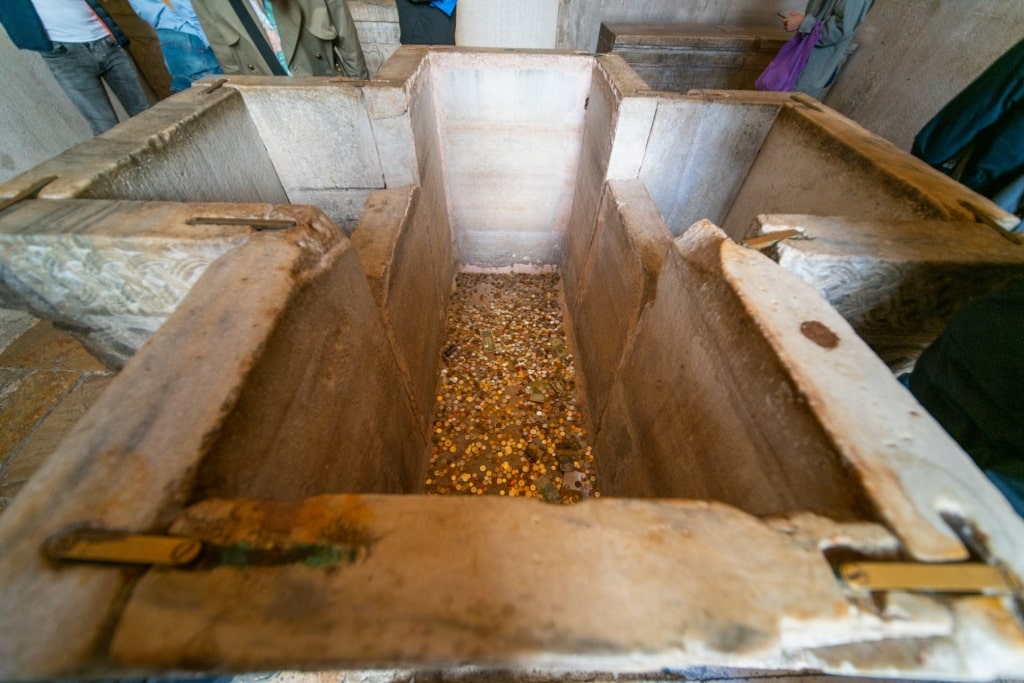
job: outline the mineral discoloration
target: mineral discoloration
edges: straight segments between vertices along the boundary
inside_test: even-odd
[[[834,349],[839,345],[840,339],[835,333],[824,324],[819,321],[806,321],[800,324],[800,330],[802,334],[816,344],[827,349]]]

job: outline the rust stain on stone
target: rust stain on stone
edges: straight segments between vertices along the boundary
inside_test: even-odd
[[[835,349],[839,344],[839,338],[831,329],[821,322],[812,320],[803,322],[800,327],[801,333],[813,342],[826,349]]]

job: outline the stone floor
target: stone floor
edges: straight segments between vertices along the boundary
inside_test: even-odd
[[[112,379],[115,374],[87,353],[74,338],[50,324],[23,313],[0,309],[0,514],[6,508],[17,493],[44,462],[67,432],[92,404]]]

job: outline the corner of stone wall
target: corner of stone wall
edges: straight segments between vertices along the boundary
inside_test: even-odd
[[[387,337],[392,347],[412,405],[424,435],[433,409],[433,399],[443,339],[451,274],[453,269],[452,256],[443,233],[430,227],[438,218],[430,215],[429,204],[423,201],[421,187],[410,186],[372,192],[352,239],[369,282],[372,294],[383,318]]]
[[[649,304],[657,296],[657,284],[663,260],[672,244],[672,238],[642,183],[638,180],[608,181],[595,231],[582,267],[577,300],[569,302],[572,337],[581,376],[587,414],[595,432],[600,431],[609,394],[621,370],[621,362],[631,346],[639,321]]]

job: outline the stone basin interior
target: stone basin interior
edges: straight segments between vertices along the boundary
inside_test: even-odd
[[[600,599],[637,595],[656,571],[683,615],[746,614],[766,595],[787,595],[755,612],[765,640],[717,615],[694,630],[687,661],[784,665],[760,649],[799,613],[795,647],[856,639],[846,631],[826,636],[813,624],[853,619],[827,568],[815,575],[821,598],[805,611],[803,589],[782,569],[765,572],[754,584],[740,571],[725,582],[759,598],[715,604],[722,567],[735,567],[748,539],[775,547],[802,568],[830,544],[925,561],[964,560],[969,554],[941,515],[958,512],[986,531],[993,550],[1016,568],[1023,554],[1007,507],[969,460],[892,378],[891,372],[819,294],[761,253],[739,246],[765,214],[831,217],[832,221],[975,221],[989,206],[906,159],[906,155],[809,99],[752,92],[652,93],[616,55],[423,49],[402,47],[367,84],[319,79],[206,81],[0,188],[7,197],[38,178],[56,175],[37,195],[4,211],[1,255],[9,265],[43,254],[64,265],[42,275],[11,266],[4,293],[32,310],[54,312],[102,357],[125,367],[0,522],[1,568],[17,578],[17,594],[61,600],[62,620],[28,635],[12,621],[0,623],[12,677],[49,677],[84,671],[336,666],[344,662],[523,661],[539,651],[564,659],[588,650],[635,665],[638,648],[678,658],[642,660],[647,667],[680,660],[675,626],[649,618],[664,608],[648,595],[588,619],[555,609],[563,642],[511,613],[474,576],[465,597],[438,602],[416,582],[463,581],[464,563],[486,562],[505,574],[503,555],[485,552],[495,525],[506,525],[513,548],[528,548],[542,514],[557,529],[584,528],[594,544],[571,555],[587,575],[609,536],[639,545],[635,578],[618,562],[586,584]],[[578,398],[597,460],[602,499],[556,512],[517,512],[477,499],[479,514],[424,495],[424,486],[448,306],[458,272],[558,271],[566,333],[576,364]],[[350,585],[345,572],[307,576],[303,567],[242,574],[149,572],[119,618],[132,577],[100,570],[55,572],[39,558],[38,540],[70,525],[196,534],[258,518],[256,534],[290,533],[341,515],[352,525],[373,509],[390,531]],[[642,541],[664,526],[674,556],[702,578],[683,583]],[[266,622],[264,647],[228,635],[210,650],[194,625],[246,635]],[[554,577],[570,601],[578,585],[553,564],[522,565],[539,582]],[[307,582],[295,618],[274,599],[293,579]],[[771,526],[783,517],[830,540],[794,541]],[[419,569],[381,594],[379,577],[403,572],[411,552]],[[85,621],[75,642],[56,657],[49,643]],[[113,273],[112,283],[81,297],[81,283]],[[455,636],[438,636],[439,613],[452,614]],[[615,634],[590,630],[618,611]],[[335,618],[364,599],[359,620]],[[996,625],[1010,642],[1019,635],[1004,618]],[[406,649],[406,623],[424,623]],[[639,635],[649,623],[666,644]],[[845,651],[827,666],[846,671]],[[203,600],[180,602],[197,590],[209,591]],[[672,524],[699,530],[695,541]],[[18,609],[39,611],[26,596]],[[380,638],[361,619],[380,624]]]
[[[234,79],[221,88],[196,88],[59,159],[61,175],[40,197],[149,202],[189,202],[193,215],[247,213],[239,204],[316,205],[351,238],[343,246],[358,253],[310,282],[266,339],[265,364],[255,365],[196,472],[190,500],[213,497],[291,499],[326,493],[422,493],[430,417],[442,350],[445,313],[455,275],[461,269],[558,269],[563,275],[568,337],[578,359],[583,412],[593,435],[605,496],[715,499],[760,516],[809,511],[839,520],[878,519],[858,473],[846,461],[737,299],[697,265],[727,238],[743,239],[760,213],[838,215],[861,219],[945,219],[970,216],[891,172],[868,151],[854,126],[808,101],[755,93],[652,94],[616,57],[566,54],[403,50],[366,86],[311,80]],[[364,273],[370,290],[351,283]],[[338,358],[325,348],[332,333]],[[344,317],[345,329],[329,327]],[[734,322],[721,322],[735,308]]]

